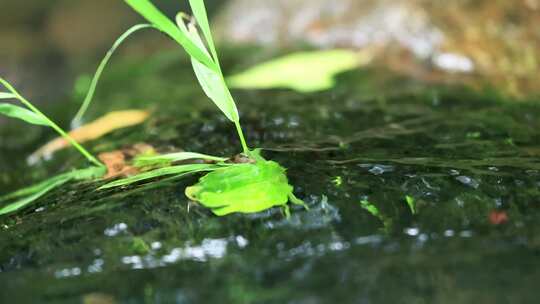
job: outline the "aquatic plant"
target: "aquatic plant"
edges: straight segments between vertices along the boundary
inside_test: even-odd
[[[139,30],[146,28],[155,28],[165,33],[183,47],[190,57],[194,72],[204,92],[235,126],[241,145],[245,162],[236,163],[230,159],[191,152],[186,152],[136,157],[131,164],[140,169],[142,173],[107,183],[98,189],[107,189],[127,185],[159,177],[173,179],[197,172],[210,172],[195,185],[187,188],[185,192],[187,197],[211,209],[213,213],[220,216],[235,212],[249,213],[262,211],[275,206],[283,207],[285,214],[289,214],[287,201],[307,207],[303,202],[294,196],[292,186],[288,184],[285,169],[275,162],[266,160],[260,155],[260,149],[250,150],[244,137],[236,104],[225,81],[211,33],[205,6],[203,0],[188,0],[194,16],[190,18],[182,12],[177,15],[175,24],[161,12],[148,0],[125,0],[126,3],[150,22],[150,24],[140,24],[131,28],[118,38],[97,69],[85,99],[73,122],[78,125],[90,103],[100,76],[116,48],[129,36]],[[105,172],[103,165],[59,127],[19,94],[7,82],[2,80],[2,84],[12,93],[1,93],[0,98],[17,98],[32,111],[10,105],[0,108],[0,113],[19,118],[32,123],[51,126],[63,136],[97,167],[88,169],[93,175],[80,170],[58,176],[41,183],[0,198],[0,202],[25,195],[25,199],[10,204],[1,209],[0,215],[20,209],[49,191],[71,180],[89,179],[103,176]],[[173,164],[192,159],[201,159],[212,162],[203,164]]]
[[[13,118],[17,118],[31,124],[51,127],[73,146],[85,157],[92,163],[98,166],[104,166],[97,159],[76,141],[72,138],[61,128],[54,122],[38,109],[29,101],[20,94],[12,85],[2,78],[0,78],[0,83],[10,92],[0,92],[0,99],[14,99],[19,101],[29,109],[24,108],[8,103],[0,103],[0,114],[2,114]]]
[[[8,204],[0,208],[0,215],[2,215],[16,211],[30,204],[50,191],[72,180],[93,180],[102,177],[106,172],[104,165],[53,121],[44,114],[25,98],[10,84],[5,80],[0,77],[0,83],[10,92],[0,92],[0,99],[14,99],[19,101],[28,108],[21,107],[14,104],[4,102],[0,103],[0,114],[13,118],[19,119],[33,125],[46,126],[51,127],[80,152],[93,166],[84,169],[76,170],[53,177],[35,185],[11,193],[0,197],[0,203],[9,202]]]
[[[55,176],[35,185],[15,191],[7,195],[0,197],[0,202],[11,201],[11,202],[0,209],[0,215],[11,213],[27,206],[50,191],[63,185],[70,181],[89,181],[101,178],[106,172],[106,168],[102,166],[94,166],[83,169],[75,170]]]
[[[304,205],[302,201],[296,198],[293,193],[293,187],[288,184],[285,169],[275,162],[265,160],[260,154],[260,150],[250,150],[244,138],[237,107],[223,76],[203,0],[189,0],[194,17],[189,19],[185,13],[179,13],[176,18],[176,25],[164,15],[149,0],[125,0],[129,5],[145,18],[156,28],[164,32],[184,48],[191,58],[191,62],[196,76],[204,92],[230,121],[234,123],[245,156],[250,160],[246,163],[236,164],[224,158],[189,152],[135,158],[133,165],[140,167],[158,167],[137,175],[106,184],[100,188],[105,189],[122,186],[149,179],[164,176],[176,178],[192,173],[206,171],[211,172],[202,177],[197,185],[186,188],[186,196],[211,209],[213,213],[220,216],[235,212],[249,213],[261,211],[276,206],[282,206],[288,215],[288,208],[286,204],[289,200],[294,203]],[[216,162],[212,164],[192,164],[171,166],[170,163],[197,158]]]

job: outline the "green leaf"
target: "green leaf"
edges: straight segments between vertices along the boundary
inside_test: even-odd
[[[22,208],[27,206],[53,189],[62,185],[71,179],[67,176],[57,176],[39,184],[39,188],[34,186],[30,195],[26,196],[19,200],[9,204],[0,209],[0,215],[4,215],[18,210]]]
[[[200,159],[219,162],[223,162],[227,160],[227,158],[218,157],[199,153],[191,152],[176,152],[178,153],[163,154],[159,155],[145,156],[139,156],[134,159],[134,165],[138,167],[155,165],[158,164],[169,163],[187,160],[194,159]]]
[[[382,217],[381,216],[379,211],[377,207],[366,200],[362,200],[360,203],[362,208],[369,212],[370,213],[374,216],[378,218]]]
[[[211,70],[194,58],[192,58],[192,65],[197,78],[202,88],[205,93],[227,117],[230,121],[237,122],[239,119],[238,111],[236,105],[220,71]],[[200,36],[196,28],[193,24],[189,24],[187,28],[183,21],[181,13],[176,18],[179,29],[191,39],[197,47],[206,54],[208,53]]]
[[[16,95],[15,95],[11,93],[4,92],[0,92],[0,99],[15,99],[17,98]]]
[[[254,89],[289,88],[301,92],[312,92],[330,89],[336,84],[335,75],[354,68],[370,60],[367,56],[350,50],[332,50],[316,51],[295,53],[262,63],[245,71],[227,78],[227,82],[232,88]]]
[[[22,107],[7,103],[0,103],[0,114],[6,115],[6,116],[19,119],[35,125],[49,126],[49,123],[44,119],[42,117],[27,109]]]
[[[406,195],[405,198],[410,210],[413,215],[416,214],[416,203],[414,198],[410,196]]]
[[[283,207],[288,215],[288,209],[287,204],[290,199],[292,203],[301,205],[307,208],[304,202],[294,196],[292,192],[294,188],[289,184],[285,173],[286,169],[282,167],[276,162],[263,160],[253,163],[244,163],[218,169],[200,178],[199,182],[195,185],[186,188],[185,193],[188,198],[210,209],[215,215],[222,216],[235,212],[246,213],[253,213],[263,211],[276,206]]]
[[[75,147],[82,155],[86,157],[89,161],[98,166],[103,166],[103,164],[99,161],[84,148],[61,128],[44,114],[29,101],[16,91],[16,89],[8,82],[4,79],[0,77],[0,84],[10,91],[12,95],[34,113],[47,124],[43,124],[49,126],[62,136],[65,140]]]
[[[196,46],[193,43],[175,24],[160,11],[148,0],[125,0],[126,3],[156,27],[168,35],[183,47],[190,56],[195,58],[200,62],[212,70],[218,71],[219,69],[212,59],[208,55],[204,53]]]
[[[202,31],[211,53],[215,62],[219,65],[219,61],[216,50],[214,42],[212,36],[208,19],[204,2],[203,0],[189,0],[190,5],[193,13],[198,24]]]
[[[99,190],[128,185],[137,182],[145,180],[164,176],[169,175],[183,175],[185,174],[203,171],[210,171],[223,167],[218,165],[210,164],[191,164],[187,165],[182,165],[166,167],[157,169],[132,176],[108,183],[98,188]]]
[[[71,179],[79,181],[84,180],[90,180],[97,179],[102,177],[107,173],[107,169],[106,168],[101,166],[99,167],[93,166],[95,167],[91,167],[83,169],[76,170],[66,173],[66,174],[70,176]]]
[[[71,180],[92,180],[101,177],[106,173],[106,169],[102,167],[92,167],[84,169],[76,170],[53,177],[30,187],[24,188],[1,197],[0,198],[0,203],[14,199],[21,198],[16,201],[8,204],[0,209],[0,216],[6,214],[11,213],[27,206],[52,190],[66,183]]]
[[[130,28],[124,33],[116,40],[111,48],[107,53],[100,63],[90,83],[88,91],[82,104],[80,108],[75,116],[72,121],[72,127],[76,127],[80,126],[80,122],[92,100],[95,91],[100,77],[107,64],[117,48],[122,44],[124,40],[134,33],[140,30],[148,28],[152,28],[155,26],[148,24],[139,24]]]

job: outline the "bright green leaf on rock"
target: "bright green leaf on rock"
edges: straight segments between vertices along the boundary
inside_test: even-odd
[[[202,177],[196,185],[186,188],[185,194],[190,199],[197,202],[210,209],[215,215],[222,216],[235,212],[246,213],[253,213],[262,211],[276,206],[280,206],[284,208],[287,215],[288,209],[287,203],[290,199],[291,203],[302,205],[307,208],[305,204],[294,196],[293,191],[293,187],[289,184],[285,173],[285,169],[275,162],[265,160],[257,154],[258,159],[256,163],[246,163],[218,169]]]
[[[340,73],[347,71],[366,63],[369,59],[367,55],[349,50],[337,49],[333,50],[315,51],[294,53],[260,64],[240,73],[227,78],[228,83],[232,88],[252,89],[289,88],[301,92],[312,92],[330,89],[336,84],[335,76]]]

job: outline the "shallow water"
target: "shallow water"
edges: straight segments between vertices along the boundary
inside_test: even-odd
[[[18,215],[0,218],[0,303],[330,303],[535,303],[538,295],[535,285],[540,278],[540,121],[540,106],[533,103],[504,101],[489,93],[472,93],[459,88],[427,86],[374,71],[359,71],[341,75],[339,85],[331,92],[303,95],[288,91],[235,92],[250,145],[265,147],[264,155],[288,168],[288,175],[298,197],[305,199],[311,210],[294,207],[288,221],[277,208],[254,215],[235,215],[219,218],[200,206],[189,205],[182,190],[196,181],[197,176],[171,183],[153,183],[97,193],[94,183],[72,184],[53,192]],[[142,141],[164,150],[180,149],[231,156],[239,150],[233,127],[215,111],[198,90],[186,65],[174,63],[169,67],[150,71],[143,65],[119,66],[103,83],[93,114],[128,106],[140,106],[150,101],[161,102],[152,119],[142,126],[116,132],[89,145],[95,151],[109,150]],[[81,162],[75,152],[61,152],[55,159],[29,171],[21,157],[52,133],[35,131],[22,139],[7,129],[0,150],[2,193]],[[363,209],[360,202],[368,200],[381,211],[378,218]],[[406,202],[406,195],[415,199],[417,214],[412,214]]]

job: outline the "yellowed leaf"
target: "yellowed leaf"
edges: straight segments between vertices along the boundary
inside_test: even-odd
[[[148,111],[136,110],[126,110],[122,111],[116,111],[110,112],[99,118],[70,132],[69,135],[78,142],[82,143],[99,138],[115,130],[139,124],[145,121],[148,117],[150,113]],[[30,156],[28,160],[30,163],[34,163],[43,158],[49,158],[57,151],[70,146],[70,145],[63,137],[58,137],[41,147]]]

